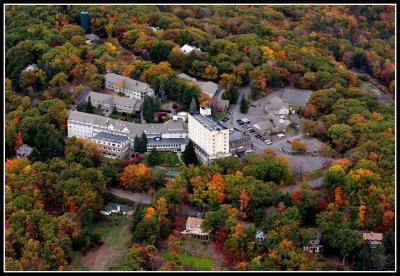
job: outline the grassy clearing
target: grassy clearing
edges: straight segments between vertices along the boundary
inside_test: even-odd
[[[222,120],[224,118],[225,114],[226,113],[222,113],[216,112],[215,117],[217,120]]]
[[[124,216],[112,215],[111,216],[102,218],[95,226],[93,231],[101,236],[101,238],[105,245],[110,248],[110,254],[109,258],[104,258],[104,263],[101,259],[99,265],[106,268],[118,266],[129,246],[132,235],[130,231],[131,220]],[[91,271],[90,267],[86,266],[84,262],[84,256],[82,252],[74,250],[71,263],[68,270],[77,271]],[[96,249],[94,255],[103,255],[100,248]]]
[[[194,268],[195,270],[200,271],[209,271],[212,269],[214,262],[212,258],[204,257],[200,257],[192,256],[188,254],[187,253],[185,257],[185,252],[181,252],[178,256],[178,260],[184,265],[188,265]]]
[[[74,251],[72,256],[72,260],[69,269],[75,271],[90,271],[90,269],[81,263],[82,253],[83,252],[78,251]]]
[[[175,152],[159,151],[160,155],[160,157],[161,163],[157,166],[168,167],[175,167],[181,164],[181,163],[176,153]],[[147,162],[149,154],[150,153],[147,153],[143,155],[143,161],[145,164],[149,164]]]
[[[129,230],[130,220],[124,216],[118,215],[112,215],[105,218],[103,221],[99,222],[99,227],[94,228],[94,232],[102,236],[104,242],[114,249],[120,249],[126,247],[131,238],[131,234]]]

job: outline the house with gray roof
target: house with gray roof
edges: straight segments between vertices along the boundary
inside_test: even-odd
[[[254,129],[258,134],[263,136],[275,133],[286,132],[288,126],[289,126],[290,122],[289,120],[280,118],[280,117],[271,113],[268,113],[267,118],[266,118],[255,123],[253,126]]]
[[[124,76],[113,73],[107,73],[105,76],[105,87],[114,91],[123,93],[127,96],[141,101],[143,101],[145,95],[154,97],[154,92],[150,85]]]
[[[265,111],[267,114],[282,115],[288,115],[289,113],[289,105],[288,103],[283,101],[282,99],[277,97],[272,97],[266,105],[265,107]]]
[[[201,92],[206,94],[211,98],[213,98],[218,89],[218,84],[215,83],[210,81],[205,82],[203,81],[199,81],[196,83],[198,83],[201,89]]]
[[[182,74],[178,74],[177,77],[185,79],[193,82],[197,82],[196,78],[191,77],[188,75],[184,73],[180,73]]]
[[[33,149],[33,148],[25,144],[21,145],[16,151],[16,154],[18,158],[25,158],[29,156]]]
[[[210,81],[199,81],[195,78],[191,77],[188,75],[184,73],[180,73],[182,74],[178,74],[177,77],[185,79],[196,83],[200,86],[201,92],[207,95],[208,97],[213,98],[218,89],[218,84],[215,83]]]
[[[91,91],[87,96],[86,101],[90,96],[93,107],[98,107],[99,105],[101,109],[107,117],[113,110],[115,107],[117,111],[120,112],[130,113],[139,112],[143,101],[138,100],[134,98],[129,98],[110,95],[109,94],[99,93]]]
[[[99,39],[99,38],[96,34],[92,33],[88,34],[85,35],[86,43],[90,45],[91,44],[96,43]]]

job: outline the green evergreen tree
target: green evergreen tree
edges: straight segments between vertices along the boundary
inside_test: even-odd
[[[160,84],[158,91],[158,94],[161,100],[161,102],[164,102],[166,99],[165,86],[163,81],[161,81]]]
[[[148,157],[147,162],[149,166],[153,166],[161,164],[162,161],[161,158],[160,152],[154,148],[150,151],[150,153]]]
[[[134,152],[138,152],[140,151],[140,147],[141,139],[137,136],[135,136],[134,141]]]
[[[91,97],[89,95],[88,99],[87,103],[86,103],[84,112],[87,113],[94,114],[94,108],[91,101]]]
[[[249,104],[247,100],[246,100],[244,96],[243,96],[240,103],[240,112],[243,113],[247,113],[249,108]]]
[[[33,149],[31,153],[29,154],[28,158],[32,163],[38,161],[42,160],[42,156],[41,154],[36,147],[33,147]]]
[[[229,104],[236,104],[237,101],[239,96],[239,92],[237,87],[230,84],[229,84],[227,88],[222,96],[223,99],[225,100],[229,100]]]
[[[154,107],[154,103],[152,97],[148,96],[144,96],[144,101],[142,105],[142,112],[143,116],[147,123],[148,122],[153,122],[154,118],[154,114],[155,112]]]
[[[190,164],[197,165],[199,164],[199,161],[195,152],[195,150],[193,142],[190,139],[188,143],[189,144],[187,144],[183,153],[182,154],[182,158],[185,164],[188,165]]]
[[[192,114],[194,113],[198,113],[199,111],[197,107],[196,101],[195,100],[193,96],[191,103],[190,104],[189,112]]]
[[[144,131],[140,138],[140,144],[139,142],[140,147],[139,148],[139,152],[142,153],[147,151],[147,147],[148,141],[147,136]]]
[[[157,112],[161,110],[161,105],[160,100],[158,97],[153,100],[154,107],[154,111]]]

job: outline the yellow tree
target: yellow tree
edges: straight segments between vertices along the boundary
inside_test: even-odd
[[[274,51],[272,49],[267,46],[265,46],[261,47],[261,48],[263,55],[264,60],[266,61],[274,59]]]
[[[358,208],[358,214],[360,223],[362,227],[363,228],[364,228],[365,222],[365,218],[366,208],[365,204],[361,203],[359,207]]]
[[[153,216],[155,212],[154,208],[150,207],[148,209],[147,207],[145,214],[143,218],[143,221],[147,221],[148,220]]]
[[[209,191],[209,198],[210,204],[214,203],[215,202],[221,203],[223,202],[225,197],[224,192],[224,185],[222,177],[220,173],[216,173],[212,178],[208,185]]]
[[[245,190],[246,189],[242,189],[240,192],[239,200],[240,204],[240,211],[243,212],[248,206],[248,205],[250,198],[248,194]]]

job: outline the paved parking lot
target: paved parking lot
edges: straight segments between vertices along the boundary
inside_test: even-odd
[[[235,128],[243,132],[249,133],[247,127],[251,126],[258,121],[266,120],[266,115],[264,111],[265,105],[269,102],[271,98],[276,96],[288,101],[291,104],[298,104],[303,105],[307,100],[312,91],[298,89],[290,87],[276,89],[274,92],[269,95],[251,103],[248,113],[244,114],[239,111],[239,104],[235,105],[231,111],[230,118],[224,125],[229,128]],[[281,151],[282,146],[288,144],[287,140],[293,140],[299,138],[306,142],[310,147],[314,147],[320,144],[320,143],[317,139],[311,138],[310,139],[303,137],[303,134],[288,136],[288,134],[281,138],[277,137],[276,134],[266,138],[273,142],[273,145],[268,145],[263,141],[255,137],[255,133],[250,133],[251,140],[253,145],[253,150],[256,152],[262,152],[265,148],[270,147],[274,148],[277,154],[284,156],[288,159],[291,171],[295,173],[300,171],[304,172],[311,171],[322,168],[325,162],[332,162],[334,159],[317,156],[304,156],[287,154]],[[301,126],[304,119],[296,115],[290,115],[290,118],[295,124],[300,126],[298,131],[301,131]],[[239,125],[236,119],[246,118],[250,120],[250,124]],[[249,86],[239,89],[241,94],[249,95],[250,88]]]

